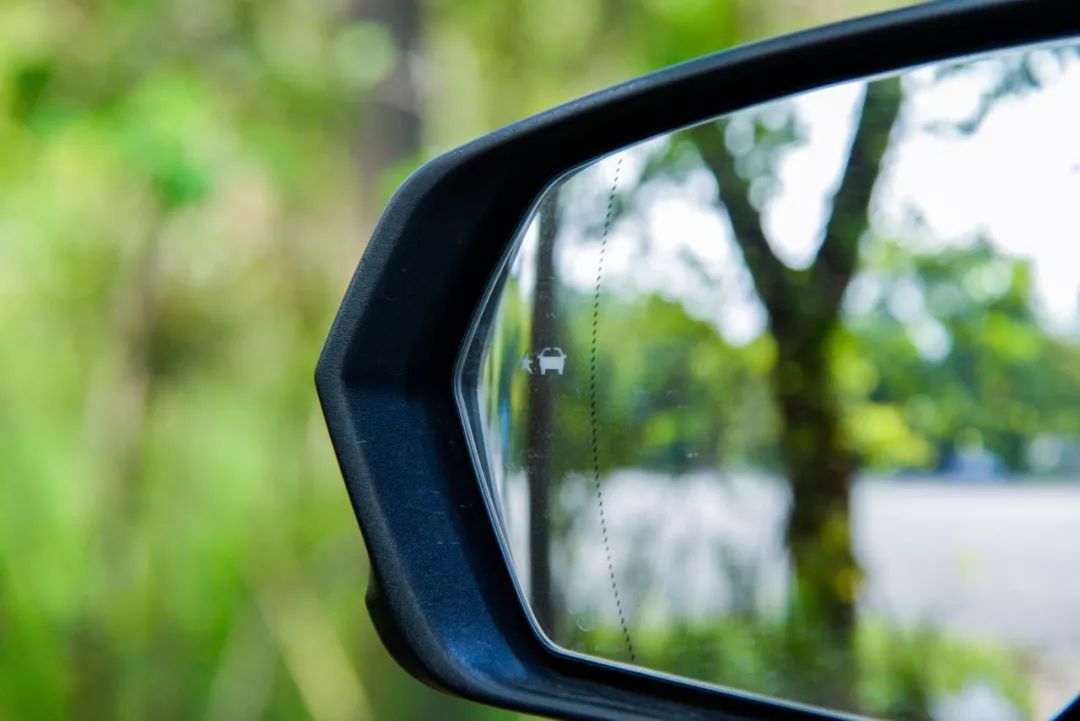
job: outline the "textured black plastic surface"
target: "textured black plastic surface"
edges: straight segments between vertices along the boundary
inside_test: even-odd
[[[317,368],[316,383],[345,482],[374,568],[367,604],[384,643],[407,670],[429,684],[478,701],[557,717],[599,719],[662,718],[697,719],[823,719],[835,716],[558,653],[537,637],[519,600],[484,503],[454,399],[453,371],[463,338],[492,273],[530,204],[549,181],[568,169],[639,140],[745,106],[824,85],[932,61],[1035,41],[1080,35],[1080,4],[1073,0],[957,0],[856,20],[707,57],[605,90],[505,128],[430,162],[410,177],[393,198],[368,245],[334,323]]]

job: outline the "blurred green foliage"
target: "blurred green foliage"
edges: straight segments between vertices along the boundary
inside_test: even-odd
[[[1029,449],[1043,437],[1076,438],[1080,344],[1045,331],[1034,318],[1029,266],[977,239],[969,245],[920,252],[883,238],[872,238],[864,251],[862,272],[881,282],[876,300],[848,314],[832,344],[833,382],[841,394],[845,425],[863,468],[872,473],[948,474],[948,463],[971,442],[1004,464],[997,472],[1017,484],[1049,477],[1062,483],[1062,470],[1034,466]],[[589,440],[591,381],[581,370],[592,343],[593,296],[569,284],[560,287],[561,342],[573,370],[560,380],[548,463],[555,488],[580,487],[596,463],[604,476],[621,469],[650,472],[676,486],[693,471],[734,472],[750,468],[783,474],[777,460],[779,421],[770,395],[769,375],[776,361],[775,343],[766,332],[743,346],[729,345],[710,322],[692,317],[681,302],[650,293],[605,295],[604,338],[597,348],[597,421],[604,430],[605,453],[595,462]],[[769,613],[755,606],[756,582],[733,558],[723,577],[749,594],[727,611],[693,621],[678,617],[630,622],[636,664],[782,698],[835,707],[839,683],[851,675],[815,617]],[[993,687],[1025,718],[1032,718],[1036,686],[1030,676],[1031,659],[1019,649],[926,627],[906,628],[871,615],[858,618],[853,653],[858,670],[852,702],[858,712],[890,719],[928,719],[939,702],[975,682]],[[511,278],[503,292],[486,384],[505,384],[501,392],[489,394],[487,414],[504,430],[490,434],[505,443],[506,473],[524,475],[521,459],[528,459],[525,423],[507,415],[521,409],[532,377],[519,371],[519,352],[527,350],[530,304],[522,301],[519,279]],[[607,658],[625,658],[625,630],[598,610],[584,626],[574,624],[572,614],[559,613],[546,620],[548,634],[570,649]],[[946,358],[919,351],[908,328],[886,306],[905,283],[913,283],[926,302],[927,316],[945,325],[953,344]],[[581,552],[572,530],[591,519],[594,508],[572,492],[547,511],[556,558]],[[572,573],[554,576],[545,592],[557,598],[568,597],[582,578]],[[994,280],[957,294],[942,290],[995,275]],[[627,566],[634,566],[635,550],[632,544],[619,547]]]
[[[683,621],[677,625],[635,629],[635,649],[642,664],[692,678],[711,679],[730,688],[748,689],[782,698],[801,700],[820,698],[823,689],[834,688],[843,660],[830,655],[818,628],[778,619],[767,622],[736,616],[704,622]],[[856,692],[860,708],[872,717],[903,721],[924,721],[931,718],[935,700],[961,691],[975,680],[994,686],[1017,710],[1031,707],[1030,684],[1023,661],[1010,651],[993,645],[951,640],[928,629],[899,630],[882,621],[861,622],[857,630],[855,656],[860,672]],[[572,646],[584,648],[618,648],[623,642],[619,628],[605,626],[583,631],[574,628]]]
[[[930,467],[947,461],[965,443],[987,449],[1012,473],[1037,473],[1043,469],[1033,466],[1028,442],[1039,437],[1075,438],[1080,431],[1080,411],[1072,400],[1080,390],[1080,349],[1071,341],[1046,332],[1035,318],[1031,264],[1001,254],[984,238],[975,238],[970,246],[927,252],[911,252],[898,242],[878,241],[863,253],[867,271],[890,282],[868,310],[852,320],[849,336],[838,342],[849,365],[856,365],[855,355],[861,355],[872,378],[865,384],[851,380],[860,374],[854,367],[846,374],[849,396],[861,384],[876,409],[891,404],[906,431],[893,439],[867,440],[875,448],[891,447],[900,466]],[[888,302],[915,287],[926,314],[923,324],[938,324],[947,333],[948,346],[919,349]],[[867,461],[881,467],[886,456],[870,453]],[[852,425],[868,429],[872,424],[859,424],[857,408]],[[948,353],[948,362],[939,362],[943,353]]]
[[[502,715],[425,690],[396,668],[375,638],[362,603],[365,556],[314,398],[310,375],[325,332],[378,209],[396,182],[421,159],[498,125],[635,73],[746,40],[903,2],[892,0],[770,1],[547,0],[320,1],[103,0],[97,3],[11,0],[0,6],[0,333],[0,706],[0,718],[475,718]],[[401,108],[419,120],[420,138],[393,141],[367,134],[387,108]],[[403,30],[385,17],[410,5],[420,21]],[[660,439],[666,432],[660,419],[646,429]]]

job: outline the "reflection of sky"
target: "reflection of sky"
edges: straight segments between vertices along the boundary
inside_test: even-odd
[[[1071,60],[1063,77],[1048,83],[1043,89],[1000,101],[973,137],[961,140],[920,133],[905,142],[891,169],[885,207],[890,210],[909,204],[919,208],[937,237],[955,238],[979,226],[1003,252],[1032,260],[1039,298],[1052,320],[1070,319],[1076,314],[1080,285],[1080,265],[1077,261],[1080,231],[1080,63]],[[938,119],[950,103],[951,83],[916,92],[908,123]],[[979,82],[973,78],[956,82]]]
[[[875,195],[874,229],[925,249],[969,240],[974,233],[983,233],[1004,253],[1032,261],[1038,307],[1051,325],[1074,327],[1080,293],[1080,269],[1076,248],[1080,235],[1080,61],[1070,56],[1065,68],[1045,73],[1043,87],[1000,99],[973,135],[931,133],[926,126],[936,121],[965,119],[972,114],[982,90],[994,82],[996,74],[993,63],[976,63],[967,71],[934,83],[929,69],[910,73],[905,80],[906,100],[898,138],[894,138],[885,175]],[[685,179],[652,181],[641,189],[632,212],[619,219],[611,233],[605,259],[605,287],[635,293],[656,291],[682,299],[693,314],[713,319],[730,341],[745,342],[763,330],[765,319],[722,215],[710,206],[716,190],[712,177],[704,171],[691,172]],[[851,83],[801,96],[793,101],[808,142],[786,152],[777,169],[782,188],[764,208],[763,225],[776,254],[791,267],[807,267],[818,249],[833,187],[837,184],[851,135],[853,111],[862,94],[862,83]],[[605,206],[616,163],[611,157],[584,171],[563,197],[568,200],[562,273],[568,282],[587,289],[594,282],[596,265],[596,208]],[[622,186],[634,182],[648,154],[663,145],[654,141],[624,153]],[[922,217],[926,230],[916,229],[911,220],[912,209]]]

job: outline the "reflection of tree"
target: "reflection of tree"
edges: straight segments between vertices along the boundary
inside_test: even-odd
[[[650,629],[647,611],[634,620],[634,646],[643,665],[759,692],[896,718],[924,718],[945,690],[930,663],[959,670],[956,679],[987,674],[964,660],[983,654],[995,659],[994,686],[1014,689],[1018,709],[1028,680],[1005,652],[959,641],[934,628],[906,640],[891,618],[862,613],[853,643],[853,604],[859,576],[849,537],[849,489],[856,470],[939,472],[964,448],[980,447],[1012,472],[1061,470],[1079,430],[1080,347],[1040,324],[1033,297],[1031,268],[981,238],[953,245],[936,239],[927,247],[866,233],[868,210],[902,101],[899,80],[874,82],[859,108],[815,261],[804,270],[785,266],[766,240],[761,200],[776,183],[775,162],[798,137],[795,113],[765,107],[682,133],[641,152],[642,174],[620,186],[614,206],[624,244],[651,241],[652,202],[671,190],[694,202],[703,161],[720,186],[717,207],[725,209],[772,331],[743,346],[732,344],[698,313],[704,304],[688,283],[669,293],[645,283],[605,295],[598,417],[604,434],[603,474],[625,467],[654,473],[658,482],[678,483],[690,470],[784,465],[795,497],[786,539],[798,584],[795,612],[782,619],[770,616],[740,558],[718,548],[712,561],[719,575],[735,587],[735,598],[700,621],[674,613]],[[556,435],[547,439],[555,480],[589,467],[588,412],[582,391],[568,386],[552,410]],[[584,178],[563,185],[563,240],[596,238],[603,215],[595,211],[607,183]],[[621,659],[623,644],[615,618],[596,611],[589,630],[564,622],[556,638],[589,653]],[[571,349],[588,347],[591,327],[589,294],[569,283],[559,288],[560,337]],[[668,590],[645,562],[648,551],[629,534],[620,540],[624,576],[642,583],[639,598]],[[573,555],[585,520],[577,518],[578,531],[547,530],[556,561],[555,596],[583,578],[559,559]],[[727,282],[694,254],[678,269],[702,272],[703,285]],[[1049,445],[1050,460],[1031,463],[1033,440]],[[572,516],[582,500],[554,508],[554,515]],[[993,87],[987,94],[995,102],[1005,96]],[[846,293],[858,268],[858,287]]]
[[[848,525],[849,491],[855,463],[842,432],[839,404],[830,379],[828,344],[840,318],[841,301],[855,269],[860,237],[867,226],[869,201],[901,102],[900,80],[895,78],[869,83],[840,184],[834,195],[822,243],[813,265],[800,271],[788,267],[774,254],[766,239],[760,211],[751,203],[751,183],[736,170],[737,159],[725,146],[722,124],[708,124],[688,131],[707,167],[714,175],[735,236],[767,314],[778,352],[772,383],[782,422],[781,453],[792,488],[794,502],[788,524],[787,536],[796,578],[800,607],[819,614],[829,630],[845,638],[850,634],[858,573],[851,549]]]

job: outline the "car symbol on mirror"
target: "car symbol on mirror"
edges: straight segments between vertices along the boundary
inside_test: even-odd
[[[555,347],[544,347],[537,356],[541,375],[546,375],[549,370],[554,371],[561,375],[564,371],[566,355],[561,348]]]

